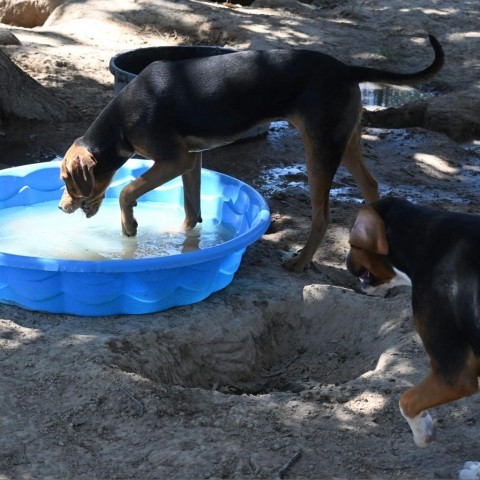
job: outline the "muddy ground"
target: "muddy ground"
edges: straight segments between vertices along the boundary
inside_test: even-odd
[[[466,460],[478,460],[478,396],[438,408],[438,441],[426,450],[417,449],[397,406],[400,395],[427,372],[427,358],[413,329],[408,288],[397,289],[383,299],[364,296],[343,265],[348,231],[362,198],[343,167],[337,174],[332,201],[332,223],[310,271],[292,275],[281,267],[282,259],[302,246],[311,220],[303,148],[297,132],[279,122],[260,138],[205,153],[204,166],[238,177],[258,189],[268,201],[272,214],[271,227],[261,240],[249,247],[231,285],[200,303],[153,314],[92,318],[30,312],[14,306],[0,306],[0,479],[296,478],[301,479],[339,478],[453,478]],[[479,90],[480,21],[477,1],[402,1],[398,0],[320,1],[310,4],[291,1],[259,0],[249,7],[197,1],[89,1],[71,2],[55,11],[45,26],[33,29],[9,28],[23,44],[3,48],[20,67],[81,113],[81,121],[52,124],[12,120],[0,127],[0,162],[3,167],[49,160],[63,154],[74,138],[79,137],[114,93],[107,61],[118,52],[153,45],[206,44],[238,48],[301,47],[321,50],[348,62],[413,71],[431,62],[431,52],[423,32],[434,32],[445,47],[447,62],[441,73],[422,89],[438,98]],[[362,145],[366,163],[379,181],[382,195],[394,194],[422,204],[480,214],[478,191],[480,153],[440,132],[423,128],[389,129],[364,125]]]

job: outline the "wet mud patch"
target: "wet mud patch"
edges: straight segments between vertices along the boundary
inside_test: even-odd
[[[431,132],[422,128],[392,129],[362,127],[362,153],[365,163],[378,182],[381,196],[393,195],[405,198],[415,203],[445,208],[445,202],[454,208],[469,208],[478,200],[472,194],[476,189],[480,172],[480,150],[476,142],[461,145],[440,133]],[[310,198],[303,143],[298,131],[289,127],[288,122],[273,122],[266,135],[245,143],[205,152],[206,166],[241,179],[251,185],[267,198],[273,213],[277,209],[283,215],[290,209],[295,217],[306,215],[310,218]],[[330,194],[332,208],[350,203],[355,210],[364,200],[355,181],[342,164],[335,175]],[[255,176],[251,165],[255,163]]]
[[[315,386],[346,383],[376,369],[382,356],[392,341],[392,335],[411,330],[409,302],[404,294],[393,298],[373,298],[338,287],[319,285],[309,285],[304,288],[302,301],[293,303],[257,303],[249,315],[232,322],[212,318],[205,321],[204,329],[199,325],[141,332],[113,339],[106,344],[110,353],[109,363],[126,372],[138,374],[157,383],[215,390],[230,394],[259,394],[281,391],[302,392]],[[214,322],[218,324],[216,329],[211,327]]]

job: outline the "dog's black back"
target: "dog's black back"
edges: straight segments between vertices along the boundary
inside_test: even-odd
[[[233,134],[247,129],[260,120],[267,121],[291,116],[293,104],[300,114],[304,108],[314,108],[327,98],[338,99],[336,92],[350,85],[347,66],[329,56],[315,51],[272,50],[268,51],[246,51],[210,57],[173,62],[157,61],[148,66],[132,83],[131,91],[135,91],[135,100],[138,104],[138,92],[143,90],[147,93],[154,92],[154,97],[162,108],[155,110],[150,103],[151,95],[144,95],[148,102],[142,106],[142,110],[156,114],[155,122],[163,125],[169,122],[182,127],[181,135],[215,136],[219,131]],[[122,95],[128,99],[130,84]]]
[[[293,123],[300,118],[318,118],[319,124],[311,127],[335,135],[329,127],[344,118],[358,114],[361,110],[358,83],[366,81],[376,81],[402,85],[419,83],[435,75],[443,66],[443,49],[434,37],[429,37],[435,53],[435,59],[429,67],[418,72],[405,74],[364,67],[348,65],[326,54],[310,50],[250,50],[214,56],[177,61],[157,61],[149,65],[120,94],[123,103],[131,104],[134,109],[143,112],[141,122],[155,124],[162,133],[175,125],[175,133],[181,136],[208,139],[213,145],[227,143],[238,137],[253,126],[279,119],[287,119]],[[214,141],[220,131],[224,137]]]

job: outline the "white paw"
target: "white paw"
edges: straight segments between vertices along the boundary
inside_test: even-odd
[[[463,469],[459,470],[458,474],[459,480],[473,480],[480,479],[480,462],[473,461],[469,461],[464,464]]]
[[[436,423],[428,412],[424,411],[415,417],[413,419],[405,415],[401,407],[400,406],[400,410],[403,416],[407,421],[412,431],[416,445],[419,447],[424,448],[428,447],[435,438],[436,434]]]

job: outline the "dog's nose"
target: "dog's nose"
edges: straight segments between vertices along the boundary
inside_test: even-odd
[[[72,213],[74,210],[74,208],[67,203],[68,204],[65,204],[61,202],[62,203],[59,203],[58,207],[62,212],[67,213]]]

